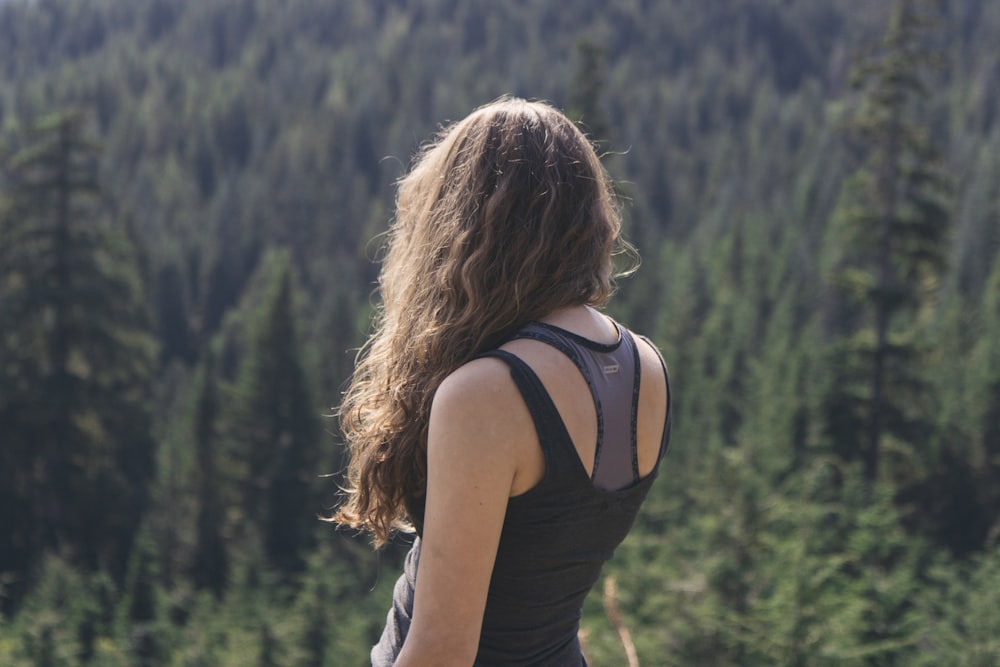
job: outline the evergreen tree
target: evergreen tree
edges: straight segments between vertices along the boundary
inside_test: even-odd
[[[161,269],[158,273],[155,283],[154,298],[156,314],[157,335],[161,344],[160,355],[161,363],[177,358],[188,363],[194,362],[196,355],[195,333],[191,330],[188,305],[185,300],[186,292],[181,275],[175,264],[171,263]]]
[[[580,124],[593,141],[605,145],[610,138],[610,126],[607,115],[603,108],[603,99],[605,84],[606,52],[601,46],[588,39],[584,39],[576,43],[575,52],[576,67],[571,86],[568,110],[568,115]]]
[[[6,197],[0,207],[0,318],[4,325],[0,338],[0,436],[4,453],[0,485],[12,510],[1,532],[0,571],[28,572],[43,551],[61,550],[89,569],[101,567],[121,575],[132,538],[144,508],[153,465],[153,444],[149,431],[149,381],[154,350],[130,241],[106,216],[107,207],[96,178],[98,149],[86,134],[84,115],[71,112],[42,117],[25,135],[27,145],[7,161]]]
[[[304,549],[311,543],[317,517],[322,508],[318,497],[319,453],[318,414],[313,403],[308,377],[301,363],[295,323],[292,269],[288,252],[275,252],[262,263],[267,282],[262,305],[251,325],[250,346],[241,369],[230,429],[234,436],[234,453],[243,463],[243,502],[248,521],[255,525],[263,540],[266,557],[271,564],[286,572],[301,569]]]
[[[303,585],[295,604],[295,611],[304,621],[298,643],[303,651],[296,667],[324,667],[332,657],[330,649],[331,631],[334,626],[333,607],[332,603],[335,591],[330,585],[330,570],[335,567],[327,555],[328,551],[324,545],[313,551],[309,558],[306,575],[303,579]]]
[[[943,560],[931,570],[928,585],[924,586],[918,602],[926,631],[921,640],[921,649],[911,664],[921,667],[933,667],[939,665],[961,665],[969,667],[990,667],[1000,663],[1000,593],[1000,549],[995,547],[963,564]]]
[[[160,593],[158,565],[154,542],[150,534],[144,530],[136,539],[136,544],[130,557],[124,592],[119,613],[119,622],[122,634],[126,636],[131,649],[133,663],[138,667],[154,667],[163,663],[163,637],[158,627],[160,612]]]
[[[224,507],[220,486],[222,482],[216,454],[220,440],[218,436],[216,422],[219,410],[213,355],[209,349],[205,355],[197,382],[194,422],[194,443],[197,466],[197,516],[195,553],[192,574],[196,587],[210,589],[218,598],[225,587],[228,567],[224,535]]]
[[[266,618],[260,619],[259,639],[260,649],[257,667],[280,667],[283,663],[279,660],[280,650],[279,645],[270,621]]]
[[[969,356],[969,385],[973,388],[971,418],[972,441],[968,458],[975,469],[975,487],[973,492],[978,497],[977,510],[971,518],[976,529],[972,538],[977,547],[995,545],[1000,534],[1000,517],[995,509],[1000,506],[1000,417],[1000,260],[995,265],[983,294],[980,314],[984,321],[979,341],[975,344]]]
[[[867,149],[863,166],[846,182],[833,224],[847,249],[836,271],[836,282],[854,303],[842,313],[847,342],[841,346],[840,375],[832,402],[832,432],[836,448],[849,457],[859,456],[863,462],[865,479],[871,484],[878,478],[883,438],[890,434],[903,442],[912,442],[923,427],[911,412],[919,396],[906,395],[918,385],[916,360],[919,354],[909,326],[944,266],[948,221],[945,199],[949,188],[935,149],[918,117],[929,94],[921,75],[931,58],[924,37],[929,18],[918,8],[918,0],[896,0],[881,50],[860,64],[855,73],[855,83],[863,89],[861,106],[851,126]]]

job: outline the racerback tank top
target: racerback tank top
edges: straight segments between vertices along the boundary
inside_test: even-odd
[[[619,340],[607,346],[551,325],[535,322],[522,327],[511,339],[537,339],[568,355],[585,378],[595,405],[598,421],[598,437],[593,471],[589,476],[559,414],[537,374],[517,356],[500,348],[483,354],[505,361],[531,414],[545,461],[545,475],[535,487],[509,500],[487,599],[476,667],[579,667],[584,664],[577,637],[584,598],[597,580],[602,567],[627,534],[659,470],[659,460],[651,473],[639,479],[636,434],[640,371],[638,352],[632,333],[618,324]],[[393,605],[381,638],[371,653],[373,667],[390,667],[397,656],[409,628],[418,566],[423,503],[418,498],[410,507],[418,534],[394,590]],[[660,449],[660,459],[668,448],[672,412],[668,406]]]

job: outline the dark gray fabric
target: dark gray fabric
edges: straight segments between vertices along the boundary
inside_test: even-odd
[[[391,667],[398,655],[411,623],[413,607],[413,596],[420,551],[420,541],[419,536],[415,541],[404,562],[404,571],[395,584],[393,594],[393,604],[387,616],[386,624],[379,642],[373,647],[370,656],[373,667]]]

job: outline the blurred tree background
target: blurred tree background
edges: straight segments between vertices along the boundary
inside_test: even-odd
[[[997,665],[1000,656],[1000,8],[994,0],[663,0],[460,2],[453,0],[0,0],[0,664],[7,666],[362,666],[383,624],[405,541],[376,555],[366,541],[315,520],[333,504],[342,455],[331,411],[369,327],[379,234],[391,218],[393,186],[417,146],[440,126],[505,93],[549,100],[578,119],[597,143],[626,203],[626,232],[645,258],[640,272],[622,283],[610,313],[659,342],[671,366],[676,396],[674,443],[638,525],[606,571],[617,582],[617,606],[642,665]],[[583,618],[588,656],[596,667],[626,664],[598,588]]]

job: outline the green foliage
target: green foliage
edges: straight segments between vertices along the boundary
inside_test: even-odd
[[[321,509],[318,493],[319,446],[318,409],[311,397],[310,384],[301,361],[296,333],[292,268],[288,253],[277,252],[263,259],[261,270],[266,278],[262,302],[250,324],[250,341],[234,392],[227,426],[239,472],[236,480],[241,492],[242,520],[254,525],[261,535],[269,564],[287,572],[302,568],[302,554],[312,541],[312,528]]]
[[[25,602],[20,613],[9,626],[4,627],[0,644],[0,660],[11,667],[46,665],[75,665],[92,661],[96,664],[116,664],[98,662],[115,633],[112,605],[117,596],[114,585],[105,574],[87,575],[61,559],[49,557],[40,565],[38,582]]]
[[[625,204],[625,229],[645,259],[609,306],[613,315],[659,342],[672,369],[674,442],[636,528],[606,570],[618,580],[618,602],[643,665],[985,665],[997,662],[997,516],[1000,469],[1000,178],[996,34],[1000,28],[1000,4],[976,0],[928,4],[890,3],[756,0],[583,3],[572,11],[546,0],[511,3],[176,0],[0,0],[0,422],[0,665],[361,665],[382,628],[400,558],[315,521],[332,501],[342,463],[335,422],[318,416],[335,403],[370,324],[377,241],[391,216],[392,186],[421,138],[501,93],[548,99],[579,117],[599,144]],[[624,653],[596,590],[583,611],[589,657],[594,665],[622,665]],[[875,356],[883,360],[876,476],[869,457]]]
[[[215,451],[221,440],[217,431],[219,416],[219,400],[214,368],[214,359],[210,350],[206,352],[197,383],[193,433],[198,476],[197,491],[198,508],[197,513],[195,552],[191,576],[196,587],[208,589],[220,596],[226,584],[228,563],[225,541],[225,508],[223,504],[223,494],[219,488],[223,479]]]
[[[918,0],[896,0],[881,49],[858,65],[853,75],[863,94],[851,127],[866,149],[865,163],[846,183],[831,227],[844,241],[834,280],[848,297],[847,322],[836,331],[846,338],[838,349],[842,370],[832,401],[834,446],[849,459],[861,458],[869,484],[877,481],[886,437],[894,437],[913,446],[924,425],[907,412],[921,411],[920,382],[914,369],[921,351],[910,339],[902,317],[920,306],[937,283],[945,262],[949,215],[946,200],[950,187],[935,150],[918,118],[929,94],[923,80],[923,67],[934,58],[923,37],[931,19]]]
[[[606,54],[602,48],[592,41],[586,40],[577,43],[575,48],[576,64],[571,90],[568,114],[581,125],[592,139],[597,142],[607,142],[610,137],[610,128],[606,114],[602,109],[602,100],[605,72]]]
[[[919,604],[928,621],[922,642],[930,650],[918,652],[912,665],[949,664],[982,667],[994,664],[1000,659],[1000,618],[997,592],[1000,588],[1000,559],[995,549],[981,555],[964,565],[943,561],[932,569],[930,574],[933,584],[920,597]]]
[[[0,342],[2,389],[0,396],[0,434],[7,458],[1,483],[13,508],[0,570],[26,572],[45,551],[60,550],[84,567],[121,573],[132,536],[144,509],[152,472],[154,446],[149,433],[149,389],[155,344],[151,336],[131,245],[121,229],[109,222],[96,177],[96,146],[86,133],[83,114],[67,113],[43,117],[26,132],[25,145],[7,160],[8,191],[0,216],[0,231],[4,239],[0,269],[0,319],[5,323]]]

